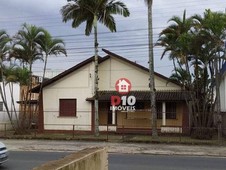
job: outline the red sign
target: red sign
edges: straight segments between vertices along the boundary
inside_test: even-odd
[[[125,94],[129,93],[130,89],[131,91],[131,86],[132,86],[130,81],[128,79],[124,78],[120,78],[120,79],[116,81],[115,87],[117,91],[121,94]]]

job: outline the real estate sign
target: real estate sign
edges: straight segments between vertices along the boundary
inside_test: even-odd
[[[130,112],[135,111],[135,108],[136,100],[135,96],[129,95],[128,94],[130,91],[132,87],[132,85],[130,81],[126,78],[120,78],[120,79],[116,81],[115,85],[115,89],[117,90],[120,95],[116,96],[111,96],[111,105],[110,110],[117,110],[126,112]]]

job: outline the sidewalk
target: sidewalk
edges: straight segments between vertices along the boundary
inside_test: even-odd
[[[110,153],[125,153],[134,154],[138,153],[143,154],[151,154],[174,155],[181,155],[204,156],[211,156],[226,157],[226,146],[207,146],[209,145],[204,146],[192,145],[158,144],[151,144],[129,143],[122,143],[100,142],[96,142],[74,141],[67,141],[63,140],[59,141],[51,140],[26,140],[4,139],[0,140],[6,145],[9,151],[45,151],[52,152],[50,151],[57,152],[75,152],[86,148],[95,147],[106,147]]]

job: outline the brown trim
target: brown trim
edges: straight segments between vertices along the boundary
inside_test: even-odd
[[[182,120],[182,132],[185,133],[189,133],[189,128],[187,127],[190,127],[189,122],[190,122],[189,119],[189,110],[186,103],[184,103],[183,106],[183,113],[182,117],[183,115]]]
[[[39,100],[39,107],[38,105],[39,110],[38,121],[38,130],[39,132],[43,132],[44,130],[44,120],[43,105],[43,96],[42,91],[39,98],[40,102]]]
[[[75,98],[60,98],[59,101],[59,117],[77,117],[77,99]]]
[[[182,126],[178,126],[170,125],[162,125],[159,127],[167,127],[178,128],[182,128]]]
[[[150,128],[117,128],[116,131],[116,133],[120,134],[124,134],[122,133],[127,134],[152,134],[152,129]],[[160,134],[161,130],[162,129],[157,129]]]
[[[43,82],[43,86],[42,86],[43,88],[51,84],[64,77],[78,69],[93,61],[94,61],[94,57],[91,57],[78,64],[73,67],[72,67],[65,71],[59,74],[51,79],[47,80],[48,81]],[[31,90],[34,93],[38,93],[40,88],[40,85],[39,85],[35,87]],[[101,60],[101,58],[98,59]]]
[[[129,60],[123,57],[116,54],[105,49],[102,49],[102,51],[103,51],[109,55],[115,57],[128,63],[134,65],[134,66],[139,68],[147,72],[149,72],[149,69],[143,66]],[[163,75],[156,72],[154,72],[155,75],[162,78],[163,79],[167,80],[167,82],[171,82],[172,83],[177,84],[177,85],[182,87],[180,84],[174,81],[173,81],[170,79],[164,76]],[[106,56],[102,61],[107,60],[105,59],[109,59],[109,56]]]
[[[94,61],[94,57],[95,56],[91,57],[74,66],[54,77],[53,78],[43,82],[43,88],[53,83],[69,74],[84,66],[89,63],[93,62]],[[136,63],[129,60],[116,54],[109,51],[105,49],[101,49],[108,55],[104,57],[103,58],[99,56],[99,58],[98,62],[101,63],[105,61],[111,57],[114,57],[124,61],[130,64],[147,72],[149,72],[149,69]],[[156,72],[155,71],[155,75],[163,79],[167,80],[167,82],[171,82],[179,86],[181,86],[181,85],[174,81],[173,81],[166,77]],[[38,93],[40,88],[40,85],[39,85],[35,87],[31,90],[34,93]]]
[[[65,134],[69,133],[73,134],[74,132],[75,136],[77,134],[94,134],[90,131],[76,130],[75,131],[71,130],[44,130],[43,133],[67,133]]]
[[[94,106],[94,102],[95,101],[91,102],[91,131],[94,135],[95,131],[95,113]]]
[[[159,101],[173,102],[189,100],[188,92],[186,91],[168,90],[166,91],[156,91],[156,100]],[[150,101],[150,91],[131,91],[126,95],[131,95],[135,96],[137,101]],[[111,100],[111,96],[117,95],[118,96],[122,96],[116,91],[98,91],[99,101],[103,102],[108,101],[110,102]],[[93,97],[85,99],[88,101],[93,101],[94,99],[94,97]]]

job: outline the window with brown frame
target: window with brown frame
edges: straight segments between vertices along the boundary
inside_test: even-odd
[[[69,117],[76,116],[77,108],[77,99],[60,99],[59,102],[59,116],[63,116],[61,117],[67,116]]]
[[[166,119],[176,119],[176,102],[166,102]],[[162,103],[158,102],[156,103],[157,113],[157,119],[162,119]]]
[[[169,102],[167,103],[166,104],[166,119],[176,119],[176,102]]]
[[[157,118],[158,119],[162,119],[162,103],[158,102],[156,104]]]

